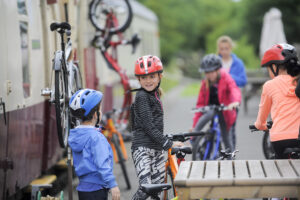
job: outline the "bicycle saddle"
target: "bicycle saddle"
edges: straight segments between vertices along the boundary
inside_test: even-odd
[[[71,30],[71,27],[69,23],[65,22],[60,23],[54,22],[55,23],[51,23],[50,28],[51,31],[54,31],[60,28],[61,29],[67,30]]]
[[[192,152],[192,151],[191,147],[185,146],[181,147],[173,147],[171,151],[171,155],[177,154],[179,151],[187,154],[191,154]]]
[[[171,185],[166,183],[167,184],[141,184],[141,186],[140,186],[142,190],[148,194],[156,194],[164,190],[167,190],[171,188]]]

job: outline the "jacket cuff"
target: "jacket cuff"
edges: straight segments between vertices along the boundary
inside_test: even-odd
[[[173,143],[171,140],[167,139],[163,145],[163,149],[166,150],[167,150],[172,147]]]

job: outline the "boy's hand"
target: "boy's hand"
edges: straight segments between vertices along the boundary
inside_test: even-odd
[[[174,141],[172,147],[180,147],[184,146],[184,143],[178,141]]]
[[[118,187],[117,186],[113,188],[111,188],[112,200],[120,200],[120,191]]]
[[[231,110],[236,108],[239,107],[240,103],[238,102],[234,102],[228,105],[228,109]]]

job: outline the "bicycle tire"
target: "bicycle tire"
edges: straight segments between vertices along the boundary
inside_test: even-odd
[[[205,137],[206,136],[198,136],[195,140],[193,144],[192,151],[192,159],[193,161],[198,160],[203,160],[204,158],[205,150],[207,145],[207,141]],[[211,148],[209,151],[211,152]]]
[[[263,141],[262,140],[263,152],[266,159],[274,159],[275,157],[275,153],[273,149],[272,145],[270,141],[269,134],[269,132],[264,132]]]
[[[98,16],[103,12],[103,8],[102,7],[108,6],[109,5],[102,0],[94,0],[90,3],[89,8],[89,18],[92,24],[98,31],[105,32],[105,30],[106,16],[100,17]],[[120,23],[119,24],[117,27],[113,27],[109,28],[109,34],[114,34],[119,32],[123,32],[130,26],[132,19],[133,15],[131,6],[128,0],[121,0],[125,3],[123,7],[124,9],[124,6],[127,14],[124,21]],[[103,20],[103,24],[101,24],[100,20]],[[118,21],[120,21],[119,18]]]
[[[124,157],[120,148],[120,144],[119,141],[118,136],[117,134],[113,134],[112,139],[112,141],[115,147],[117,153],[118,159],[118,161],[121,167],[124,177],[127,187],[128,190],[132,189],[131,188],[131,186],[129,178],[126,167],[125,162],[125,161]]]
[[[174,178],[172,173],[170,167],[168,167],[167,170],[165,183],[169,183],[171,184],[171,188],[169,190],[165,190],[163,193],[164,195],[163,199],[166,200],[172,199],[176,197],[176,189],[174,183]]]
[[[67,142],[69,130],[70,121],[69,117],[68,102],[66,102],[66,96],[64,95],[68,94],[67,85],[67,83],[64,77],[64,73],[63,70],[58,70],[56,71],[55,72],[55,100],[54,98],[55,105],[56,117],[57,131],[59,143],[62,148],[64,148],[67,146]]]

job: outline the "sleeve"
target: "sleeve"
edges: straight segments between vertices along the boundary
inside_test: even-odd
[[[202,81],[201,86],[198,97],[196,105],[197,108],[205,106],[205,92],[206,86],[205,81]],[[195,112],[193,119],[193,128],[195,127],[199,119],[202,115],[202,113],[200,112],[196,113]]]
[[[173,142],[170,140],[157,129],[153,123],[153,117],[150,104],[150,100],[146,94],[142,94],[137,96],[136,95],[135,106],[135,110],[140,123],[142,124],[143,129],[147,135],[148,135],[157,143],[162,146],[163,149],[166,150],[170,148],[172,146]]]
[[[240,87],[244,87],[247,83],[247,77],[245,67],[243,61],[237,58],[236,59],[236,60],[234,64],[232,72],[230,74],[234,80],[237,86]]]
[[[233,77],[232,79],[229,75],[227,78],[228,89],[230,90],[231,98],[231,103],[233,102],[237,102],[241,103],[241,91],[238,87],[233,79]]]
[[[267,125],[267,119],[271,109],[272,104],[272,100],[270,96],[267,94],[268,88],[267,82],[266,82],[263,87],[261,98],[260,102],[259,107],[258,115],[255,123],[254,124],[257,129],[262,130],[266,130],[267,128],[266,123]]]
[[[111,188],[117,186],[114,175],[113,174],[113,162],[112,157],[110,157],[110,148],[109,144],[106,139],[107,138],[95,137],[93,140],[92,145],[92,154],[94,159],[94,163],[96,166],[101,178],[108,187]]]
[[[299,98],[300,98],[300,76],[299,76],[297,85],[295,91],[296,96]]]

